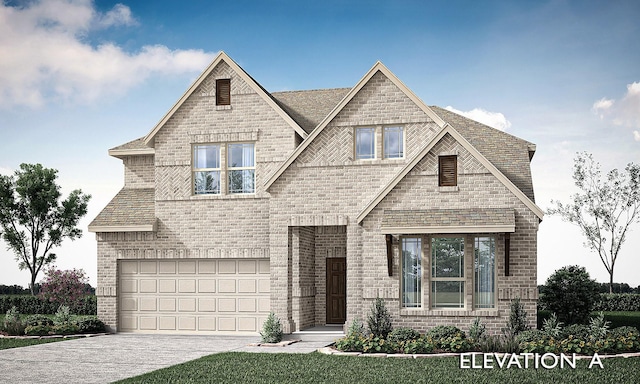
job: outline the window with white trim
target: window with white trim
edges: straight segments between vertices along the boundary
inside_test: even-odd
[[[355,131],[356,140],[355,143],[355,159],[375,159],[375,127],[363,127],[361,128],[356,128]]]
[[[228,144],[227,149],[228,192],[231,194],[255,193],[255,152],[253,143],[239,143],[237,144]]]
[[[403,127],[399,126],[393,126],[391,127],[383,127],[383,156],[385,159],[392,158],[404,158],[404,142]]]
[[[465,287],[464,264],[464,237],[435,237],[431,239],[431,308],[465,308]]]
[[[193,146],[193,176],[194,194],[220,194],[220,175],[221,171],[220,150],[220,145],[197,145]]]
[[[402,250],[401,261],[402,265],[401,288],[401,295],[402,307],[409,308],[418,308],[422,306],[421,262],[422,246],[422,239],[419,237],[415,238],[402,238]]]
[[[496,241],[494,237],[475,237],[474,242],[474,308],[479,309],[488,309],[495,308],[495,265]]]

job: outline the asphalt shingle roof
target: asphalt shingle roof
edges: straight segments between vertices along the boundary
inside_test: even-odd
[[[149,148],[144,142],[144,137],[143,137],[136,139],[123,144],[113,148],[110,149],[112,150],[136,150],[149,149]]]
[[[310,133],[338,104],[346,95],[350,90],[350,88],[336,88],[334,89],[327,89],[299,91],[275,92],[271,94],[280,107],[288,114],[308,133]]]
[[[91,223],[88,227],[106,227],[125,226],[152,225],[156,222],[155,211],[155,190],[150,188],[140,189],[123,188],[108,204]]]

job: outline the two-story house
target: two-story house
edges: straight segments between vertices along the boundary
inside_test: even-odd
[[[510,300],[520,296],[533,322],[536,311],[537,230],[544,213],[534,202],[530,163],[536,145],[437,107],[427,106],[385,66],[378,61],[353,88],[269,93],[228,56],[221,52],[152,130],[143,137],[109,150],[109,154],[124,161],[125,186],[88,227],[98,240],[98,316],[114,330],[132,332],[202,333],[257,332],[270,311],[279,317],[288,333],[316,325],[347,324],[354,318],[365,319],[376,296],[384,298],[396,326],[410,326],[422,331],[441,323],[467,328],[476,316],[496,333],[508,319]]]

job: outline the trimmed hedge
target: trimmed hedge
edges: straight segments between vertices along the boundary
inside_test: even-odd
[[[615,293],[613,294],[601,294],[599,300],[597,300],[593,309],[595,311],[615,312],[622,311],[640,311],[640,294],[626,294],[628,293],[620,294]]]
[[[21,314],[55,314],[58,309],[59,305],[54,303],[49,302],[36,296],[26,295],[2,295],[0,298],[0,313],[5,313],[14,305]],[[97,315],[97,301],[96,296],[85,296],[80,302],[80,304],[71,309],[71,312],[78,315]]]

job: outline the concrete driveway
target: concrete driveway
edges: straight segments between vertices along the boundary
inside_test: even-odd
[[[282,353],[307,353],[312,352],[323,346],[330,344],[334,340],[303,341],[283,347],[252,347],[247,345],[259,341],[259,336],[185,336],[163,335],[117,334],[64,341],[12,349],[0,350],[0,383],[106,383],[130,377],[216,353],[232,351]]]

